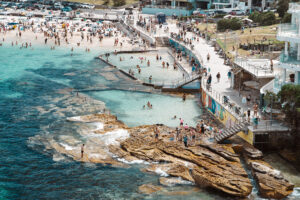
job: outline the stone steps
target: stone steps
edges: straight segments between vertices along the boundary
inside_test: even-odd
[[[227,129],[223,132],[222,133],[215,136],[215,139],[218,143],[224,141],[224,140],[229,138],[235,135],[241,131],[245,129],[246,125],[247,126],[249,125],[246,123],[241,123],[239,124],[238,124],[228,129]]]

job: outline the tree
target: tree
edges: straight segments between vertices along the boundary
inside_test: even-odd
[[[102,2],[104,3],[102,4],[107,6],[109,4],[110,0],[105,0]]]
[[[284,17],[284,16],[287,11],[289,7],[289,0],[279,0],[277,4],[277,11],[279,15],[279,17]]]
[[[276,23],[276,18],[274,13],[272,12],[265,12],[267,13],[262,13],[261,16],[261,20],[260,24],[264,26],[269,25],[271,25]]]
[[[113,0],[113,5],[116,7],[122,6],[126,4],[126,1],[124,0]]]
[[[285,14],[282,20],[283,23],[291,23],[291,14],[289,13],[285,13]]]
[[[241,22],[238,18],[234,18],[232,19],[223,19],[218,21],[217,24],[217,30],[220,31],[224,31],[228,29],[233,30],[237,30],[241,29]]]
[[[285,113],[287,121],[291,122],[291,124],[296,126],[297,124],[297,109],[299,109],[300,107],[300,85],[288,84],[283,86],[278,94],[278,96],[282,105],[282,111]]]
[[[272,12],[260,13],[256,11],[251,14],[250,13],[249,19],[253,20],[253,22],[258,23],[261,25],[265,26],[266,25],[271,25],[276,23],[276,17],[274,13]]]

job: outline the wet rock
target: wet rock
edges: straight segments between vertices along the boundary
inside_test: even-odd
[[[183,162],[193,163],[192,172],[192,179],[194,179],[197,185],[214,188],[235,196],[244,197],[250,194],[252,189],[251,183],[246,173],[235,154],[233,154],[225,149],[220,148],[220,144],[210,148],[198,146],[186,148],[180,145],[169,142],[166,142],[161,140],[155,143],[151,140],[145,140],[134,135],[121,143],[122,148],[129,152],[137,158],[150,161],[165,161],[179,165]],[[179,170],[180,173],[174,173],[173,176],[179,176],[186,180],[190,180],[190,175],[186,176],[182,174],[189,174],[189,170],[188,170],[182,166],[180,167],[185,170]],[[173,165],[168,164],[161,166],[168,169],[164,169],[166,173],[170,174],[173,171],[167,168]],[[144,133],[142,137],[148,137]],[[177,161],[181,159],[181,163]],[[218,154],[216,152],[223,152]],[[214,148],[214,152],[211,149]],[[151,170],[155,172],[155,169]]]
[[[259,194],[260,196],[265,198],[280,199],[284,198],[293,192],[294,185],[288,182],[279,171],[274,169],[266,163],[265,162],[260,160],[261,161],[248,161],[252,170],[252,172],[258,184],[259,190]]]
[[[194,182],[194,180],[190,174],[189,172],[189,168],[186,167],[181,164],[170,163],[168,164],[154,164],[145,169],[146,170],[144,171],[157,173],[164,176],[171,176],[180,177],[184,180],[191,181],[189,182]]]
[[[162,187],[153,185],[151,184],[146,184],[139,186],[139,188],[138,189],[140,193],[147,194],[151,194],[156,192],[162,190]]]
[[[262,159],[263,157],[263,153],[259,150],[255,148],[251,147],[244,147],[244,152],[246,155],[248,157],[252,159]]]

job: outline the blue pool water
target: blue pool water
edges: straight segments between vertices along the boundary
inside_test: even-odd
[[[69,50],[59,49],[53,51],[45,47],[36,47],[32,50],[28,49],[21,50],[15,47],[3,46],[0,50],[0,105],[1,109],[0,116],[0,200],[13,199],[56,199],[173,199],[225,199],[219,194],[200,189],[196,191],[194,186],[189,185],[166,188],[163,192],[153,195],[145,195],[138,193],[138,186],[148,183],[158,184],[158,175],[147,174],[140,171],[141,165],[133,165],[129,168],[119,168],[94,164],[76,162],[61,155],[57,156],[55,152],[43,145],[43,141],[34,140],[35,143],[30,142],[30,138],[47,134],[58,140],[68,135],[77,136],[79,128],[65,121],[66,117],[87,114],[100,111],[96,100],[104,101],[109,109],[130,126],[160,122],[170,125],[174,125],[179,122],[169,120],[172,115],[182,116],[189,124],[193,124],[201,113],[196,104],[196,100],[188,99],[184,104],[179,97],[173,97],[158,94],[150,95],[146,93],[115,90],[125,84],[132,85],[136,84],[118,75],[113,81],[106,78],[116,69],[110,69],[94,57],[102,52],[87,53],[83,51],[76,50],[71,58]],[[90,87],[100,86],[106,90],[80,93],[78,98],[75,93],[70,93],[71,88],[78,89],[90,88]],[[148,100],[154,105],[154,110],[141,110],[142,106]],[[91,99],[87,106],[80,97],[84,95]],[[189,193],[184,195],[177,195],[181,190]],[[156,114],[163,111],[161,116]],[[174,112],[175,107],[178,113]],[[42,140],[48,137],[41,137]]]

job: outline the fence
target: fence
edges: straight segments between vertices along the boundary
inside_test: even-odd
[[[256,76],[274,76],[274,74],[268,61],[266,59],[264,62],[260,61],[261,62],[255,62],[255,60],[250,60],[246,58],[238,57],[240,58],[236,58],[234,63],[239,66],[246,70],[252,74]]]

